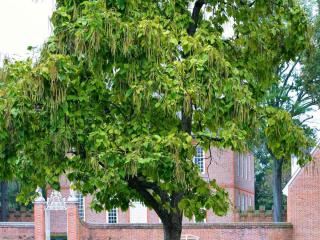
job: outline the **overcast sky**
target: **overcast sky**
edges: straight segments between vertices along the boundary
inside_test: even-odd
[[[27,46],[39,46],[47,39],[51,32],[49,18],[54,8],[54,0],[0,0],[0,52],[2,59],[5,54],[16,58],[24,58],[28,55]]]
[[[39,47],[51,34],[51,28],[49,19],[54,9],[54,0],[0,0],[0,61],[5,56],[21,59],[25,58],[31,54],[27,49],[28,46]],[[320,128],[320,111],[318,110],[311,114],[315,117],[308,123],[313,127]],[[230,35],[231,33],[227,31],[227,35]],[[320,137],[320,132],[318,132],[318,136]]]

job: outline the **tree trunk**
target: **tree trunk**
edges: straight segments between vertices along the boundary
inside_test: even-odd
[[[171,221],[164,223],[163,222],[164,240],[179,240],[181,239],[182,225],[182,217],[178,216],[178,217],[171,218]],[[173,222],[172,220],[173,218]]]
[[[8,221],[8,183],[5,181],[1,181],[0,186],[1,190],[1,213],[0,220],[4,222],[7,221]]]
[[[282,171],[283,159],[279,160],[273,157],[273,170],[272,168],[273,174],[272,178],[273,204],[273,216],[274,222],[282,222],[283,220],[282,207]]]

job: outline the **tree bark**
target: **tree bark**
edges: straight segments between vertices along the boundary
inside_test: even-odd
[[[163,222],[164,240],[179,240],[181,239],[182,227],[182,214],[170,214],[169,218],[168,220],[164,220]]]
[[[8,182],[4,181],[1,181],[0,186],[1,190],[1,213],[0,220],[4,222],[7,221],[8,221]]]
[[[168,226],[164,225],[164,240],[180,240],[181,236],[182,229],[181,228],[179,229],[180,228],[175,228],[175,226]]]
[[[282,207],[282,171],[283,159],[277,159],[273,156],[273,174],[272,178],[273,204],[273,218],[274,222],[282,222],[283,220]]]

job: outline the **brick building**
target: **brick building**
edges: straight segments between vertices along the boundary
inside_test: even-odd
[[[202,148],[197,147],[197,154],[193,160],[198,164],[202,177],[208,180],[216,179],[219,185],[223,187],[228,191],[231,204],[231,211],[224,217],[217,217],[212,212],[208,212],[205,220],[204,221],[208,223],[223,222],[231,222],[235,221],[235,215],[233,209],[236,207],[244,211],[250,207],[254,207],[254,164],[253,157],[248,154],[238,154],[228,150],[220,150],[213,148],[209,151],[205,153]],[[132,223],[150,223],[152,224],[159,223],[159,219],[154,211],[146,208],[140,203],[134,203],[134,207],[130,207],[129,211],[123,212],[117,209],[114,209],[108,212],[94,213],[89,207],[91,196],[82,197],[84,203],[80,203],[80,212],[85,222],[92,223],[119,223],[123,224]],[[183,222],[188,223],[194,222],[187,219]],[[81,208],[83,208],[83,213],[81,212]]]
[[[320,141],[316,148],[312,152],[313,161],[301,168],[296,164],[295,159],[293,159],[292,166],[292,176],[290,180],[283,190],[284,194],[287,195],[287,220],[293,224],[294,226],[293,230],[294,240],[320,240]]]
[[[217,183],[228,191],[231,205],[231,209],[227,215],[223,217],[217,217],[212,212],[208,212],[204,222],[208,223],[227,222],[233,222],[238,220],[236,213],[235,208],[244,211],[254,207],[254,160],[251,154],[236,153],[230,150],[221,150],[213,148],[205,153],[201,147],[196,148],[197,155],[194,157],[194,161],[198,166],[202,177],[207,180],[216,179]],[[142,204],[137,202],[132,204],[128,211],[123,212],[119,209],[114,209],[97,213],[90,209],[90,204],[92,200],[92,196],[83,196],[79,195],[78,202],[80,218],[86,223],[109,224],[123,224],[138,223],[159,224],[160,220],[156,213]],[[69,183],[64,176],[61,180],[61,193],[63,197],[67,198],[69,193]],[[63,217],[63,213],[54,213],[57,215],[51,217],[51,222],[66,222],[58,220]],[[65,231],[66,227],[60,226],[57,224],[53,228],[54,232],[61,230]],[[194,223],[194,220],[184,219],[184,223]],[[51,190],[47,193],[50,197]]]
[[[206,223],[184,222],[181,240],[315,240],[320,240],[320,190],[319,186],[320,180],[320,150],[318,146],[312,153],[314,161],[302,168],[296,168],[290,181],[283,191],[288,195],[288,223],[257,222],[232,222],[232,219],[239,221],[236,213],[229,213],[228,217],[221,218],[218,224],[216,217],[210,217],[210,213],[207,214]],[[63,208],[51,215],[52,234],[68,236],[68,240],[163,240],[162,226],[150,210],[146,209],[140,204],[136,204],[136,209],[131,209],[127,212],[123,213],[116,210],[112,212],[94,213],[88,207],[90,197],[79,197],[70,189],[68,181],[62,177],[61,181],[62,187],[61,192],[66,199],[59,197]],[[250,189],[251,185],[250,180],[250,172],[252,157],[234,153],[228,150],[220,151],[213,149],[211,153],[214,157],[210,163],[206,158],[210,153],[204,154],[200,148],[194,161],[198,164],[204,178],[210,178],[216,176],[218,181],[229,191],[231,202],[244,210],[250,206]],[[46,234],[45,227],[48,217],[45,210],[49,205],[41,196],[35,201],[34,214],[34,223],[0,223],[0,239],[13,240],[19,239],[24,240],[44,240]],[[220,171],[225,170],[225,175]],[[224,164],[223,160],[229,163]],[[219,173],[224,176],[219,177]],[[52,194],[49,189],[48,194]]]

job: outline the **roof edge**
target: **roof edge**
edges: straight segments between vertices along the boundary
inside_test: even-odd
[[[289,187],[291,184],[299,174],[302,168],[301,167],[300,165],[299,167],[292,176],[284,188],[283,187],[282,193],[287,196],[288,196],[288,191]],[[312,155],[314,154],[317,149],[320,145],[320,140],[318,140],[318,141],[315,147],[314,147],[310,153]],[[307,166],[309,164],[308,162]]]

